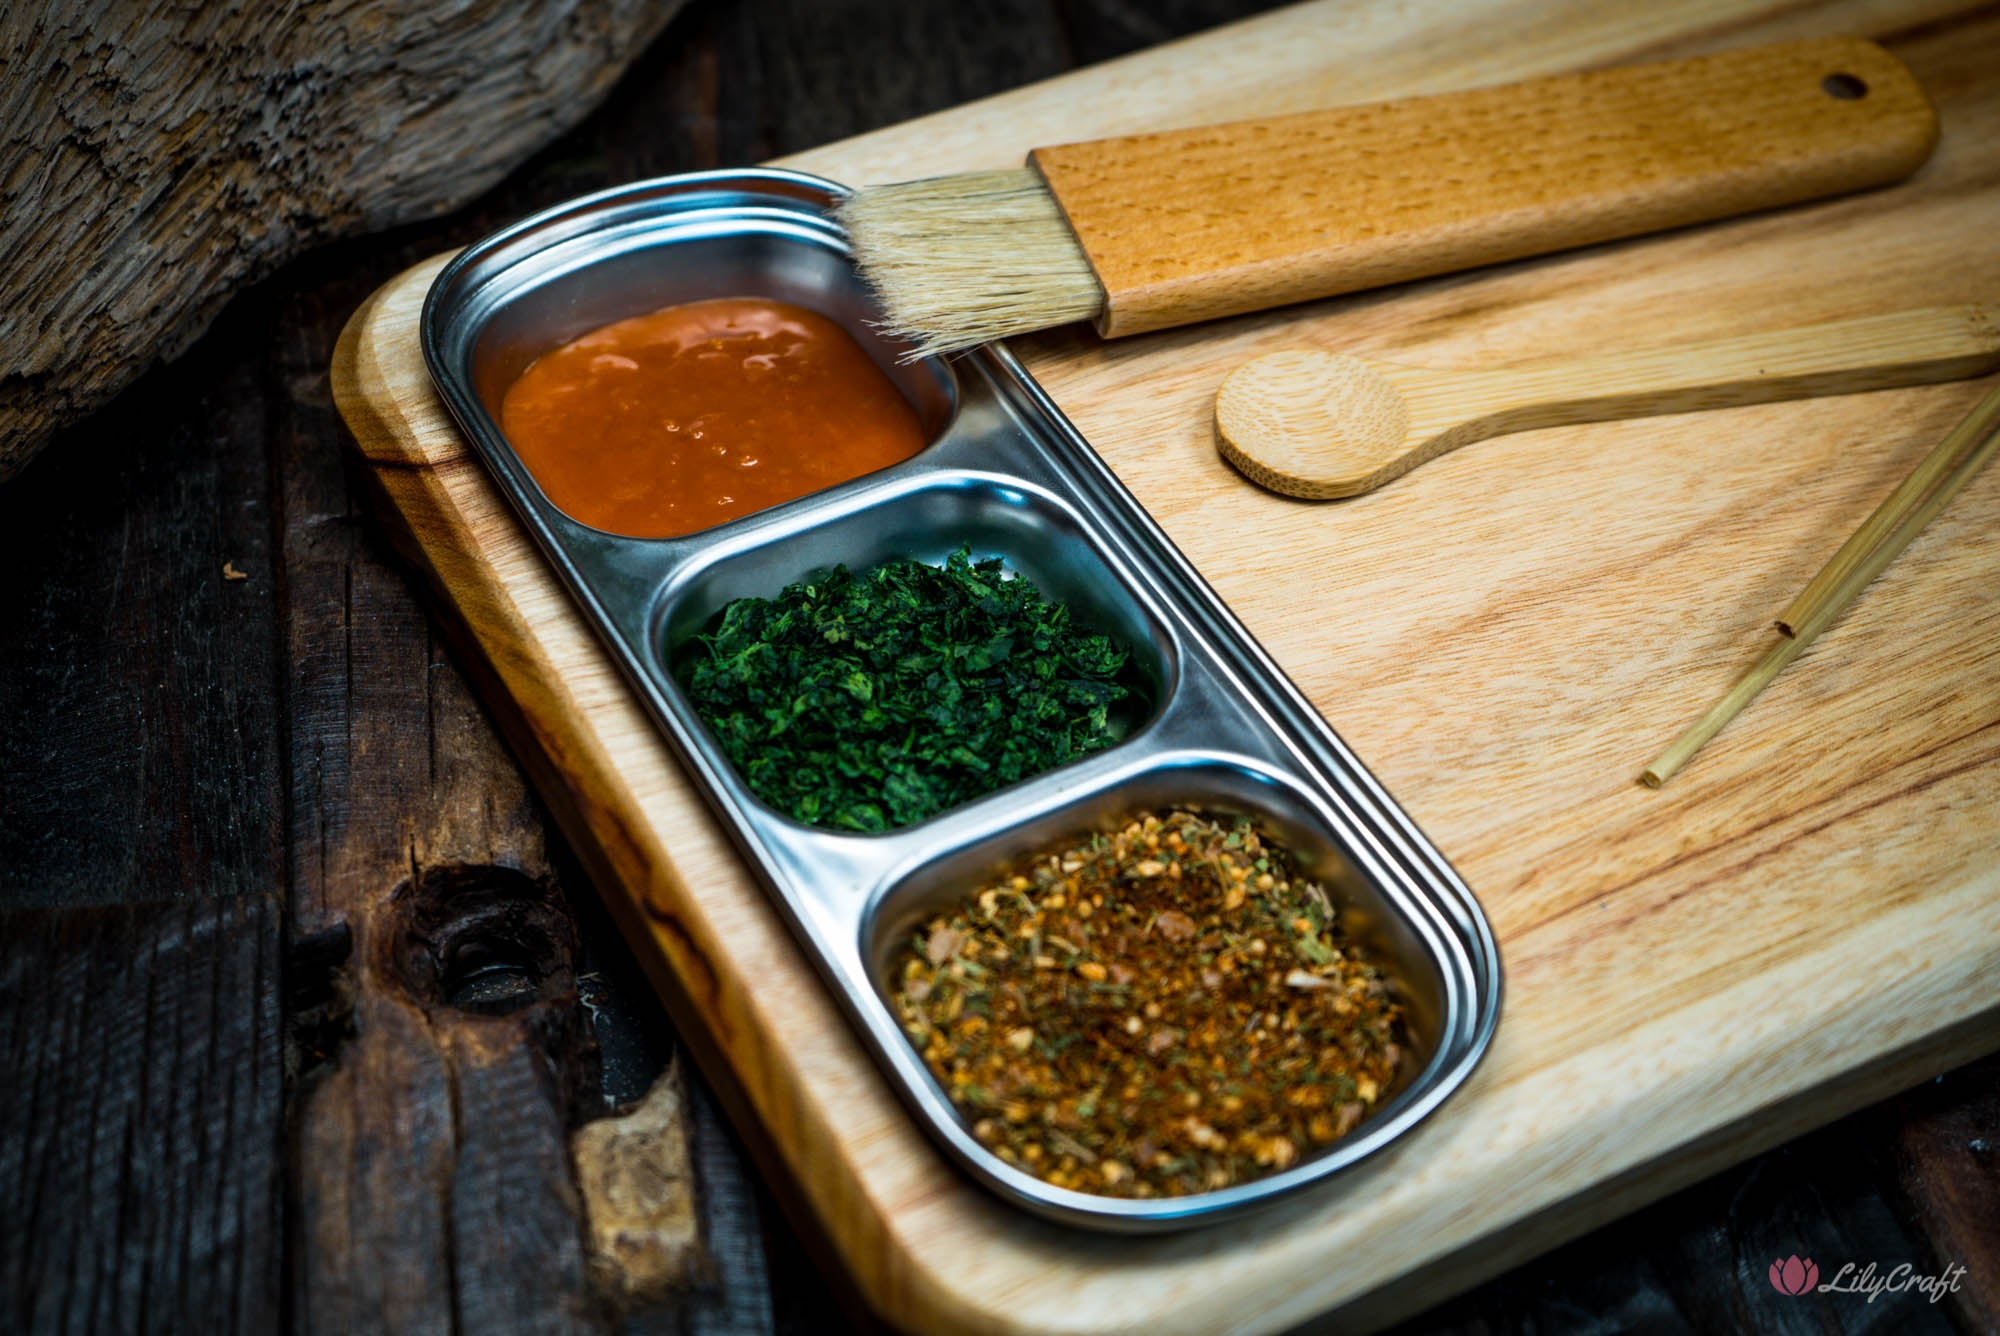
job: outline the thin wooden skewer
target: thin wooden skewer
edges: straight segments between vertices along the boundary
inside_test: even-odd
[[[1871,552],[1884,533],[1944,475],[1968,448],[2000,426],[2000,392],[1986,396],[1933,450],[1830,559],[1777,619],[1778,629],[1787,636],[1797,636],[1799,627],[1808,622],[1836,585]]]
[[[1796,627],[1796,635],[1782,639],[1707,712],[1670,745],[1640,776],[1648,787],[1659,788],[1823,632],[2000,449],[2000,388],[1994,389],[1947,439],[1958,438],[1960,446],[1984,430],[1984,441],[1963,456],[1926,499],[1897,518],[1887,537],[1847,570]],[[1961,435],[1968,424],[1983,423],[1976,431]],[[1928,456],[1918,471],[1931,464]]]

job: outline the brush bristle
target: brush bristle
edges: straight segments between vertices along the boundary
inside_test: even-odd
[[[1097,316],[1104,296],[1085,255],[1052,196],[1031,168],[926,179],[863,190],[840,207],[838,217],[848,231],[860,269],[882,303],[888,331],[912,344],[912,357],[952,352],[984,342]]]

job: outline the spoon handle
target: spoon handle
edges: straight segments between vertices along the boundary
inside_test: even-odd
[[[1425,442],[1425,458],[1477,439],[1538,428],[1856,392],[1964,378],[2000,367],[2000,307],[1969,305],[1923,308],[1717,340],[1594,357],[1554,359],[1483,371],[1420,373],[1413,368],[1395,369],[1411,409],[1411,438]]]

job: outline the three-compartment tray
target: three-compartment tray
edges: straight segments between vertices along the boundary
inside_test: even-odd
[[[830,212],[842,188],[807,175],[769,170],[691,174],[602,192],[538,214],[468,249],[440,274],[423,306],[422,349],[439,393],[799,937],[883,1071],[926,1131],[978,1179],[1040,1215],[1118,1231],[1173,1228],[1231,1216],[1345,1169],[1405,1133],[1463,1082],[1491,1040],[1501,995],[1498,951],[1484,915],[1466,887],[1257,645],[1004,347],[906,364],[870,322],[875,312]],[[1404,987],[1415,1051],[1407,1077],[1368,1121],[1325,1153],[1252,1183],[1176,1199],[1117,1199],[1056,1188],[1003,1162],[976,1141],[902,1033],[884,996],[888,958],[916,920],[1010,861],[1143,810],[1188,805],[1258,818],[1344,900],[1349,927],[1390,960]],[[751,795],[672,679],[672,655],[733,598],[764,594],[839,563],[859,571],[899,557],[936,561],[967,545],[1129,643],[1154,693],[1151,715],[1121,744],[902,830],[869,836],[808,828]],[[908,462],[686,538],[634,540],[581,525],[550,504],[497,425],[499,397],[533,358],[597,326],[674,303],[746,294],[794,302],[833,318],[851,333],[917,409],[931,443]]]

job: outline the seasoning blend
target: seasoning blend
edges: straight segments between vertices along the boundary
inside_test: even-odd
[[[553,504],[579,522],[619,534],[641,538],[682,537],[907,460],[927,444],[917,413],[848,333],[833,321],[799,306],[758,298],[729,298],[676,305],[601,327],[538,358],[503,396],[499,420],[507,439]]]
[[[894,962],[890,995],[906,1032],[979,1141],[1003,1160],[1061,1188],[1119,1197],[1175,1196],[1218,1190],[1284,1169],[1349,1134],[1392,1092],[1409,1048],[1403,1005],[1383,965],[1348,935],[1333,899],[1250,821],[1175,811],[1141,817],[1109,836],[1094,836],[976,890],[963,906],[924,922]]]

